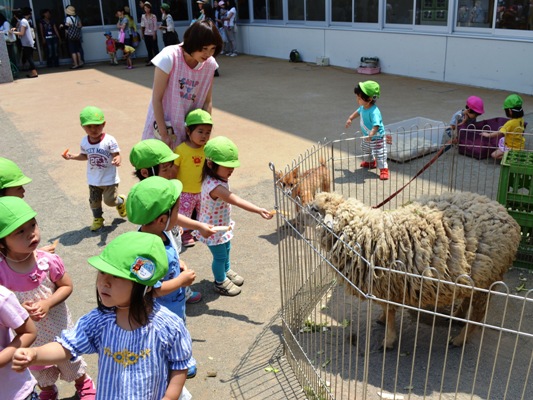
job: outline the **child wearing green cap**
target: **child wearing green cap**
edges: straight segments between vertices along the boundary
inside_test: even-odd
[[[204,146],[210,138],[213,122],[210,114],[206,111],[202,109],[197,109],[188,113],[185,121],[186,129],[186,140],[175,148],[174,152],[180,156],[174,161],[178,168],[177,179],[183,183],[183,191],[180,198],[180,214],[190,218],[195,210],[198,215],[200,208],[200,200],[202,179],[202,171],[205,160]],[[182,244],[186,247],[191,247],[195,245],[195,241],[191,234],[191,230],[185,230],[182,235]]]
[[[135,174],[141,181],[151,176],[158,176],[167,179],[175,179],[177,174],[175,160],[180,156],[172,152],[164,142],[156,139],[147,139],[139,142],[133,147],[130,153],[130,161],[136,170]],[[207,237],[215,233],[211,226],[191,219],[182,215],[178,215],[178,226],[171,231],[170,239],[179,255],[181,251],[180,226],[193,230],[198,230],[202,236]],[[201,293],[193,291],[188,287],[186,287],[186,303],[197,303],[202,299]],[[184,264],[182,260],[179,261]]]
[[[22,186],[32,182],[32,179],[23,174],[20,168],[12,161],[6,158],[0,157],[0,196],[14,196],[24,198],[25,189]]]
[[[82,354],[98,354],[99,360],[98,364],[97,399],[153,400],[172,399],[187,400],[193,398],[184,386],[187,370],[194,363],[191,338],[181,319],[154,301],[152,287],[167,273],[168,267],[167,257],[163,243],[157,235],[139,232],[128,232],[117,237],[108,244],[100,255],[89,258],[88,263],[98,270],[96,285],[98,307],[80,318],[74,328],[65,330],[52,342],[39,347],[16,349],[13,359],[13,370],[22,371],[33,365],[47,365],[76,359]]]
[[[525,127],[523,104],[522,98],[516,94],[510,94],[505,100],[503,104],[503,108],[505,111],[506,117],[510,118],[500,129],[499,131],[491,132],[482,131],[482,136],[489,138],[504,135],[499,139],[498,149],[491,153],[491,157],[497,160],[502,159],[505,152],[511,150],[521,150],[525,148],[525,139],[524,135]]]
[[[359,106],[348,118],[345,125],[346,129],[350,127],[354,118],[360,117],[360,126],[363,137],[362,143],[363,161],[360,165],[363,168],[372,169],[378,167],[380,171],[379,179],[384,180],[389,180],[389,173],[387,161],[387,147],[385,141],[385,131],[381,113],[379,109],[375,104],[380,95],[380,86],[376,81],[359,82],[354,90]]]
[[[274,216],[269,211],[243,199],[231,192],[228,181],[235,168],[239,167],[238,150],[234,143],[226,137],[221,136],[212,139],[207,142],[204,148],[206,159],[203,169],[202,176],[201,206],[199,216],[199,221],[222,228],[216,234],[206,238],[194,233],[196,237],[207,245],[213,256],[212,269],[215,278],[214,289],[217,293],[228,296],[235,296],[240,294],[244,279],[231,269],[230,253],[235,223],[231,218],[231,206],[234,205],[250,212],[259,214],[263,218],[269,220]]]
[[[116,208],[121,217],[126,217],[126,199],[124,195],[118,195],[118,185],[120,181],[117,170],[121,163],[120,149],[116,140],[113,136],[103,132],[106,122],[103,112],[99,107],[87,106],[80,112],[80,122],[82,127],[87,134],[82,140],[80,153],[74,154],[69,153],[67,149],[61,156],[66,160],[72,160],[87,161],[87,176],[89,187],[89,201],[91,210],[93,214],[93,221],[90,227],[90,231],[96,231],[102,228],[104,224],[102,205],[102,198],[106,205]]]
[[[176,249],[170,231],[177,223],[178,219],[179,201],[183,186],[179,180],[174,179],[170,180],[158,176],[154,176],[143,180],[132,187],[128,195],[127,211],[130,222],[140,225],[139,231],[159,236],[163,241],[168,259],[168,272],[160,281],[154,285],[156,301],[178,315],[181,319],[185,320],[185,309],[186,297],[185,288],[189,286],[194,282],[196,275],[194,271],[187,268],[185,264],[180,262],[179,253]],[[196,365],[189,367],[188,378],[196,376]]]
[[[7,196],[0,198],[0,284],[14,292],[18,300],[27,311],[37,327],[37,337],[34,345],[38,346],[51,341],[65,329],[70,328],[72,324],[69,310],[65,302],[72,292],[73,288],[72,280],[66,270],[60,256],[37,249],[40,241],[40,231],[35,218],[36,213],[25,201],[17,197]],[[81,358],[73,362],[47,363],[45,368],[39,368],[31,371],[41,389],[40,399],[57,399],[57,388],[55,384],[60,375],[63,380],[70,382],[75,381],[76,390],[82,399],[94,399],[95,393],[94,385],[91,379],[86,373],[86,362]]]

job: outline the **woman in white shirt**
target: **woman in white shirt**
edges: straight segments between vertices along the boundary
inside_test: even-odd
[[[18,22],[19,28],[18,32],[15,27],[11,29],[12,33],[20,37],[22,48],[23,59],[29,62],[30,73],[26,75],[29,78],[36,78],[38,75],[33,59],[33,52],[35,44],[35,41],[32,35],[31,28],[29,23],[32,13],[32,9],[28,7],[24,7],[21,11],[16,11],[14,14]]]
[[[151,13],[152,6],[150,2],[145,2],[143,6],[145,13],[141,18],[141,30],[142,36],[145,42],[146,47],[148,54],[148,58],[145,66],[149,66],[153,65],[151,61],[153,57],[159,53],[157,38],[157,32],[158,28],[157,21],[157,17]]]
[[[224,23],[224,28],[226,35],[228,44],[227,49],[226,55],[234,57],[237,56],[235,42],[235,25],[236,9],[234,6],[233,0],[225,0],[218,3],[222,8],[229,10],[222,19]]]

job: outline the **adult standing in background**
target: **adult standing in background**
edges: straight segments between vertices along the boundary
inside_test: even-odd
[[[33,52],[35,44],[35,40],[33,39],[29,22],[32,13],[32,9],[28,7],[24,7],[23,9],[15,12],[14,15],[18,22],[19,29],[15,28],[11,29],[12,33],[20,37],[22,48],[23,59],[27,60],[29,64],[30,73],[26,75],[29,78],[36,78],[38,75],[33,59]]]
[[[157,17],[151,12],[152,6],[148,1],[143,4],[143,8],[145,12],[141,18],[141,28],[142,38],[144,39],[146,47],[148,53],[148,57],[147,61],[145,65],[148,66],[154,65],[152,63],[152,58],[159,53],[157,38],[157,32],[158,28],[157,23]]]
[[[232,0],[219,1],[219,6],[220,6],[228,10],[226,14],[222,19],[224,22],[224,28],[227,38],[227,47],[226,56],[231,56],[233,57],[237,56],[236,50],[235,39],[235,29],[236,9]]]
[[[220,53],[222,46],[222,39],[213,21],[206,20],[195,23],[188,28],[181,44],[165,47],[153,60],[155,67],[152,97],[149,107],[142,138],[142,139],[155,138],[154,125],[158,127],[160,137],[172,150],[186,138],[184,120],[189,111],[200,108],[212,113],[212,90],[215,70],[218,66],[214,57]],[[170,125],[170,129],[164,129],[166,125]]]
[[[207,5],[207,0],[197,0],[196,2],[198,5],[199,10],[200,14],[196,20],[193,20],[193,23],[197,21],[200,21],[205,19],[204,11],[203,8],[206,3]]]
[[[130,46],[132,45],[131,30],[129,24],[129,19],[126,15],[125,12],[124,7],[117,9],[116,15],[118,19],[117,24],[117,28],[119,31],[119,38],[120,36],[120,32],[124,31],[124,39],[123,43],[126,45]]]
[[[3,13],[0,12],[0,33],[4,35],[7,47],[9,59],[15,65],[17,65],[16,37],[12,31],[11,25]]]
[[[39,25],[41,38],[43,46],[46,50],[47,60],[47,67],[59,67],[59,53],[60,35],[56,23],[51,17],[51,13],[50,9],[45,9],[41,11],[41,20]]]
[[[76,11],[74,6],[70,5],[65,8],[66,17],[64,25],[65,25],[68,48],[72,58],[73,64],[69,69],[75,69],[79,68],[83,66],[82,56],[81,33],[82,23],[80,18],[76,15]]]
[[[179,43],[179,37],[175,29],[173,17],[170,13],[170,6],[166,3],[162,3],[161,6],[162,17],[162,21],[161,25],[158,29],[162,30],[164,46],[174,45]]]

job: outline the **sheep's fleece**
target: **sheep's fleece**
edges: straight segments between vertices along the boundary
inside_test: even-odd
[[[393,211],[370,208],[354,198],[344,199],[341,195],[332,193],[321,193],[316,196],[312,208],[319,213],[341,240],[337,239],[323,224],[318,227],[318,236],[322,247],[327,251],[331,262],[354,284],[365,293],[371,293],[379,298],[418,307],[428,308],[452,306],[454,292],[456,301],[464,300],[456,311],[456,315],[465,316],[470,300],[472,290],[426,280],[422,289],[420,279],[378,270],[370,277],[366,260],[375,265],[416,274],[469,285],[470,281],[461,275],[469,276],[477,288],[489,288],[492,283],[503,279],[503,274],[511,267],[521,238],[520,227],[501,205],[483,195],[456,192],[423,197]],[[486,296],[476,291],[473,297],[470,319],[480,322],[485,312]],[[395,332],[387,332],[394,337],[386,338],[385,346],[392,347],[392,342],[396,339]],[[468,338],[460,335],[452,341],[456,345],[460,345]],[[382,318],[383,322],[388,318],[389,307]],[[369,289],[369,279],[372,279],[372,290]]]

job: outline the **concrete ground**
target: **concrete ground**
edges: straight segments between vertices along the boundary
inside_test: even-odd
[[[0,85],[0,155],[14,160],[33,181],[26,188],[26,199],[38,213],[43,244],[59,238],[60,244],[57,249],[74,281],[75,289],[68,303],[75,320],[95,306],[95,271],[86,262],[87,258],[100,252],[107,243],[119,234],[136,228],[119,217],[114,209],[105,209],[106,227],[99,234],[88,231],[91,215],[88,206],[84,162],[64,161],[60,155],[66,147],[76,151],[83,134],[78,117],[79,112],[85,105],[97,105],[103,109],[107,119],[106,130],[117,138],[123,157],[120,191],[125,194],[136,181],[128,159],[130,149],[140,138],[151,93],[153,70],[139,61],[133,70],[100,64],[73,71],[65,69],[49,70],[41,69],[39,79],[21,79],[9,84]],[[215,79],[213,119],[215,123],[214,135],[228,135],[239,147],[242,167],[232,175],[231,186],[238,195],[266,208],[274,207],[272,172],[267,165],[272,161],[279,169],[324,137],[333,138],[344,131],[344,122],[357,105],[352,89],[360,80],[375,79],[382,85],[382,96],[378,103],[387,124],[418,116],[444,121],[464,105],[467,96],[478,95],[485,100],[486,118],[503,116],[502,105],[506,92],[432,82],[382,74],[373,76],[359,75],[352,70],[249,56],[219,58],[221,76]],[[204,300],[187,308],[187,324],[193,338],[194,355],[198,363],[198,377],[187,381],[187,386],[196,399],[297,399],[305,397],[284,359],[280,339],[281,324],[278,315],[280,304],[276,220],[266,221],[236,208],[233,215],[237,225],[232,248],[233,268],[246,278],[242,294],[235,298],[220,297],[212,291],[211,256],[206,247],[199,244],[183,253],[182,257],[198,274],[193,289],[203,292]],[[61,399],[74,396],[73,384],[60,384]],[[88,356],[89,373],[97,377],[97,358]],[[526,112],[533,109],[533,97],[523,95]],[[279,369],[277,374],[265,372],[269,364]]]

